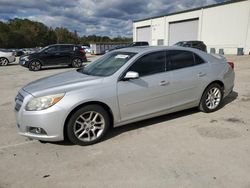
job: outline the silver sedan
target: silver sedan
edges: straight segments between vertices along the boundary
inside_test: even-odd
[[[12,52],[1,50],[0,51],[0,66],[6,66],[10,63],[15,62],[16,59],[14,53]]]
[[[46,141],[59,141],[68,138],[71,142],[81,145],[88,145],[100,141],[111,127],[115,127],[157,116],[174,112],[190,108],[197,107],[202,111],[207,113],[216,111],[220,108],[224,97],[228,95],[233,89],[234,85],[234,63],[225,61],[227,60],[220,56],[211,55],[195,49],[178,47],[135,47],[131,48],[126,48],[110,52],[83,68],[55,75],[32,82],[21,89],[15,99],[16,103],[15,109],[19,134],[35,139]]]

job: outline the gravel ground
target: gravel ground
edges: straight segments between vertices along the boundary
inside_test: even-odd
[[[32,72],[16,64],[5,67],[0,67],[0,89],[1,93],[0,106],[0,187],[22,187],[26,188],[31,187],[115,187],[164,187],[185,187],[204,188],[208,187],[229,188],[250,188],[250,84],[250,56],[227,56],[228,59],[235,62],[236,79],[234,92],[225,99],[223,108],[216,112],[209,114],[202,113],[195,109],[192,109],[139,122],[114,129],[108,135],[105,141],[92,146],[82,147],[65,142],[43,144],[37,141],[31,141],[17,134],[14,113],[14,98],[18,90],[29,82],[42,77],[71,70],[71,68],[60,68],[48,69],[37,72]]]

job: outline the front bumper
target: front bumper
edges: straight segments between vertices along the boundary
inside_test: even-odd
[[[19,65],[26,67],[28,67],[29,61],[24,60],[20,58],[19,63]]]
[[[23,136],[30,137],[28,138],[46,141],[60,141],[64,139],[63,129],[64,127],[64,123],[66,115],[66,111],[61,107],[55,105],[47,109],[39,111],[26,111],[25,109],[26,103],[34,97],[21,89],[19,92],[22,97],[23,95],[23,102],[18,101],[18,99],[16,99],[16,107],[15,109],[17,124],[18,133]],[[34,133],[30,131],[30,127],[35,128],[41,128],[47,133],[45,134],[40,134]]]

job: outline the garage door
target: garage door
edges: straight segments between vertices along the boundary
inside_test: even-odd
[[[199,39],[198,38],[198,26],[199,20],[197,19],[192,19],[194,20],[190,20],[175,22],[173,22],[169,24],[169,45],[172,45],[180,41],[195,40]]]
[[[150,45],[151,43],[151,28],[150,26],[146,26],[144,27],[140,27],[136,29],[136,35],[137,33],[136,37],[137,36],[136,40],[139,41],[147,41]]]

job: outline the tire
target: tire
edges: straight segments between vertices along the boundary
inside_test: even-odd
[[[70,118],[66,126],[67,126],[67,134],[68,138],[72,143],[83,146],[94,144],[102,140],[108,130],[110,126],[110,119],[108,114],[105,109],[98,105],[88,105],[81,108],[74,113]]]
[[[72,66],[72,67],[77,68],[83,67],[82,66],[82,62],[83,62],[81,58],[76,58],[72,59],[72,64],[71,62]]]
[[[38,71],[42,68],[42,64],[38,61],[36,60],[34,60],[30,62],[29,66],[29,70],[32,71]]]
[[[0,66],[7,66],[9,64],[9,60],[7,58],[3,57],[1,57],[0,60]]]
[[[210,85],[206,88],[206,89],[203,94],[199,105],[199,109],[204,112],[209,113],[213,112],[219,109],[222,103],[223,97],[223,89],[219,84],[214,83]]]

